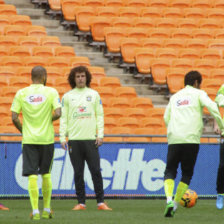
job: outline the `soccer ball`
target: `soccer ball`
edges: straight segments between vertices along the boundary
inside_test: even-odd
[[[195,205],[197,201],[198,197],[196,192],[190,189],[188,189],[184,194],[181,199],[180,201],[180,205],[184,206],[182,207],[190,208],[194,206],[195,206]]]

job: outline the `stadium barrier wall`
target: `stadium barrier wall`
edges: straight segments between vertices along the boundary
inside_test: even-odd
[[[163,181],[164,172],[166,164],[167,144],[163,143],[153,144],[142,143],[140,144],[132,143],[128,144],[122,143],[118,144],[108,143],[104,143],[99,149],[101,160],[101,165],[105,196],[120,197],[153,197],[164,196]],[[28,178],[22,176],[22,148],[21,143],[5,142],[0,142],[0,197],[14,197],[27,196]],[[214,196],[216,193],[216,179],[219,157],[219,144],[201,144],[199,153],[195,168],[195,172],[191,183],[189,187],[197,192],[201,196]],[[75,196],[74,177],[73,169],[71,165],[68,153],[61,148],[59,143],[55,143],[55,148],[54,161],[52,171],[53,195],[58,196]],[[92,181],[88,168],[85,168],[85,176],[86,192],[89,196],[94,194]],[[180,180],[181,173],[179,168],[176,183]],[[38,180],[39,189],[41,189],[41,176]]]

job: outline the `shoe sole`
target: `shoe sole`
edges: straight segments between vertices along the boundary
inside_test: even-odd
[[[166,213],[165,212],[165,217],[173,217],[174,216],[173,207],[169,207]]]

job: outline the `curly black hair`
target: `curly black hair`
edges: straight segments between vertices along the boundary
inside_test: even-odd
[[[72,69],[71,69],[70,73],[68,77],[68,81],[72,89],[76,87],[75,78],[76,73],[80,73],[84,72],[86,75],[86,86],[89,87],[90,87],[91,80],[92,78],[91,74],[88,69],[87,67],[83,66],[79,66],[77,67],[76,67]]]
[[[197,71],[192,71],[188,72],[185,76],[184,82],[185,86],[188,85],[189,85],[193,86],[196,80],[198,81],[198,84],[201,84],[202,80],[202,75]]]

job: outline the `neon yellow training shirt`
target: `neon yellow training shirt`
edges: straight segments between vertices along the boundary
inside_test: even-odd
[[[75,88],[68,92],[63,96],[62,103],[62,115],[60,119],[60,142],[66,142],[66,136],[68,133],[68,140],[92,140],[96,139],[96,134],[99,138],[103,138],[104,134],[104,116],[102,104],[99,94],[94,90],[90,88],[85,87],[80,89],[79,88]]]
[[[54,110],[61,107],[59,95],[56,89],[49,87],[47,87],[41,84],[33,84],[28,87],[22,89],[17,92],[15,96],[11,107],[11,111],[18,113],[22,112],[23,118],[22,133],[23,137],[22,142],[24,144],[50,144],[54,143],[54,131],[52,118],[52,114]]]

